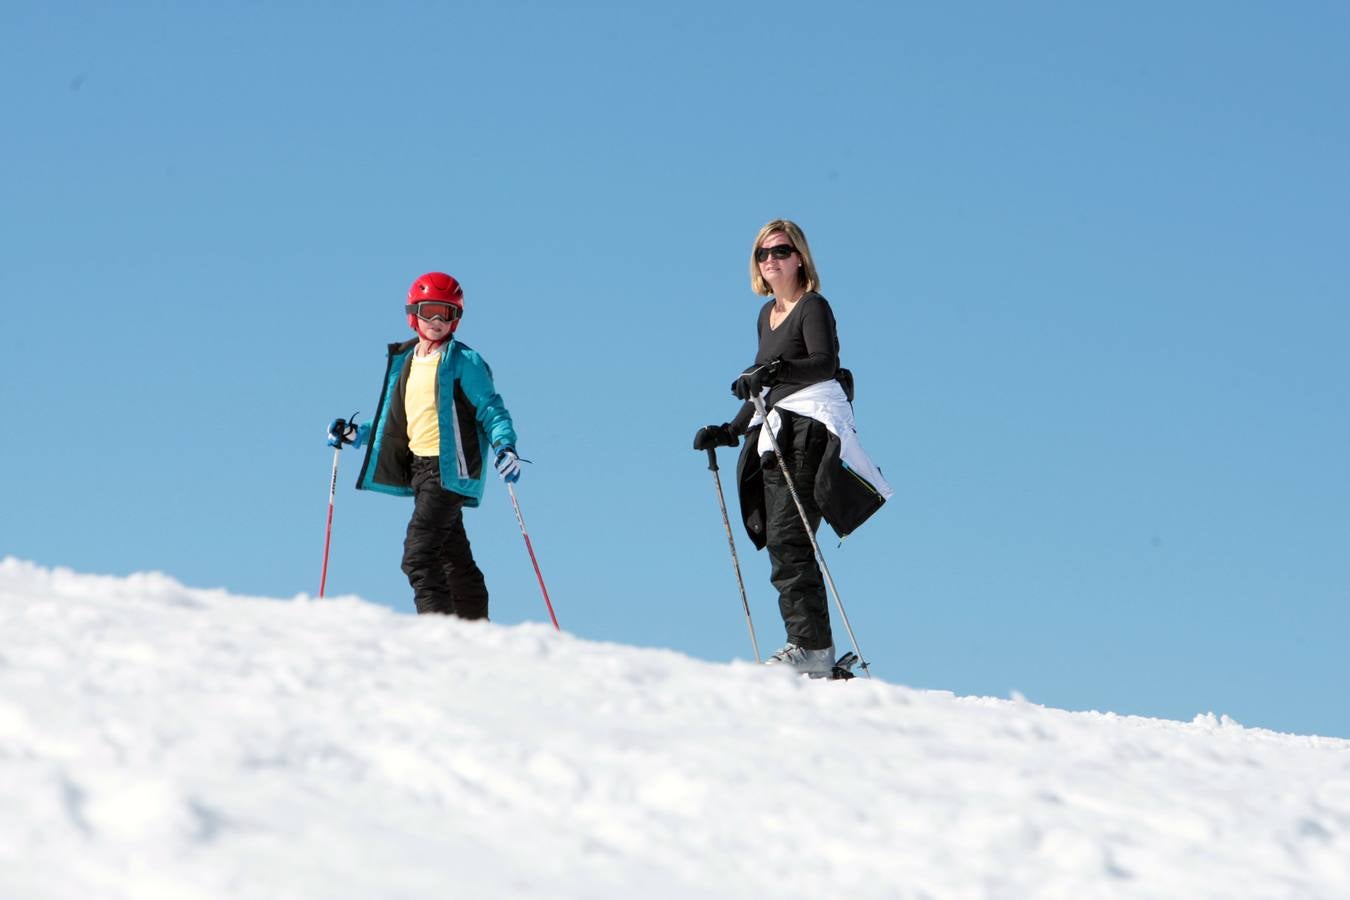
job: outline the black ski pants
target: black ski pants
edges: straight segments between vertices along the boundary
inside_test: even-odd
[[[766,548],[771,562],[771,582],[779,592],[779,605],[789,642],[808,650],[827,649],[833,645],[825,586],[808,534],[776,458],[764,459],[763,474],[765,501]],[[799,497],[815,534],[821,520],[821,512],[814,498],[814,480],[828,442],[828,430],[820,421],[779,410],[784,422],[777,437]]]
[[[430,613],[452,614],[465,619],[486,619],[488,612],[488,595],[483,574],[475,562],[464,526],[462,511],[466,497],[442,488],[439,472],[439,457],[415,457],[413,461],[411,485],[414,492],[414,508],[405,539],[402,567],[414,591],[414,600],[419,614]]]

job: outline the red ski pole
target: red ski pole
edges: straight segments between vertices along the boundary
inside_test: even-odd
[[[326,582],[326,575],[328,566],[334,503],[341,447],[340,442],[334,453],[328,508],[326,533],[325,537],[322,572],[318,596],[323,599]]]
[[[548,594],[521,512],[520,507],[512,486],[508,481],[507,487],[517,520],[525,542],[544,599],[551,619],[555,629],[560,631],[560,627]]]

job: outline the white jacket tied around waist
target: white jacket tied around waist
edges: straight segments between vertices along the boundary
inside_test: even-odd
[[[840,441],[840,460],[849,469],[868,483],[884,499],[890,499],[894,492],[880,471],[863,449],[857,436],[852,406],[839,382],[833,379],[805,387],[778,401],[765,419],[756,411],[749,424],[749,429],[767,420],[768,428],[760,430],[757,449],[760,454],[771,453],[770,430],[776,439],[783,421],[778,410],[783,410],[819,421]]]

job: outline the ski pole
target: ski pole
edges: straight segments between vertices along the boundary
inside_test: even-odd
[[[767,414],[762,397],[758,395],[752,395],[753,403],[763,422],[761,427],[768,436],[782,473],[811,544],[817,562],[833,596],[841,618],[865,675],[870,678],[869,664],[864,658],[846,614],[843,604],[815,537],[805,510],[797,491],[780,447],[767,419]]]
[[[339,435],[335,447],[331,478],[323,561],[320,586],[318,595],[321,600],[324,596],[331,538],[331,532],[339,462],[341,449],[344,441]],[[358,413],[353,413],[348,420],[337,419],[334,423],[335,428],[340,430],[350,426],[355,427],[355,420]]]
[[[508,482],[506,486],[514,509],[515,515],[524,539],[539,585],[555,630],[561,630],[548,594],[522,515],[512,484]]]
[[[742,576],[733,535],[725,502],[714,448],[708,446],[706,450],[709,462],[709,469],[712,471],[722,516],[728,539],[733,567],[739,588],[751,641],[757,663],[762,662],[753,625],[746,591]]]
[[[334,452],[327,519],[327,525],[325,537],[322,572],[318,596],[321,600],[324,596],[329,556],[334,504],[341,446],[340,441]]]

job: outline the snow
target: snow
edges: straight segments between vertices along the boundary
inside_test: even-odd
[[[679,898],[829,897],[872,898],[1342,898],[1350,896],[1350,741],[1264,732],[1209,713],[1184,722],[1055,710],[1020,699],[961,697],[870,680],[818,682],[744,662],[711,664],[668,652],[592,642],[537,624],[510,627],[400,614],[357,598],[272,600],[186,587],[159,573],[119,578],[75,573],[9,558],[0,563],[0,898]]]

